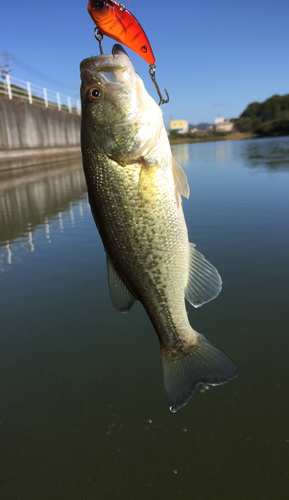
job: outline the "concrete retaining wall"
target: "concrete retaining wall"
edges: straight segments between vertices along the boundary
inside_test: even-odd
[[[13,150],[31,148],[40,148],[80,146],[80,126],[81,120],[80,116],[66,112],[31,104],[17,100],[10,100],[6,98],[0,98],[0,150]]]

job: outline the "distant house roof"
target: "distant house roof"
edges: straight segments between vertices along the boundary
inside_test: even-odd
[[[234,126],[234,122],[229,120],[222,120],[224,121],[215,123],[215,129],[221,131],[230,131],[232,130]]]

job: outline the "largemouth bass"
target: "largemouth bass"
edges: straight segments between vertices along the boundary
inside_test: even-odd
[[[181,196],[189,197],[189,188],[185,174],[172,155],[160,108],[147,92],[141,79],[136,73],[127,55],[120,45],[114,45],[111,55],[103,55],[86,59],[81,64],[82,129],[81,137],[83,164],[92,212],[106,252],[109,287],[113,304],[117,310],[127,313],[137,299],[142,303],[154,327],[160,342],[162,367],[168,403],[171,411],[175,412],[189,400],[198,384],[220,385],[237,376],[238,370],[231,359],[190,326],[184,300],[197,307],[216,297],[221,289],[221,279],[216,269],[189,242],[187,229],[182,208]]]

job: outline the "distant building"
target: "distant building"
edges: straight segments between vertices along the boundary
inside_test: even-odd
[[[230,132],[233,130],[234,126],[234,122],[230,120],[226,120],[223,118],[216,118],[215,121],[215,130],[221,132]]]
[[[176,131],[181,134],[183,134],[187,133],[189,129],[188,122],[184,120],[176,120],[170,122],[170,131]]]
[[[220,117],[219,117],[215,119],[215,125],[217,125],[222,123],[226,120],[224,118]]]

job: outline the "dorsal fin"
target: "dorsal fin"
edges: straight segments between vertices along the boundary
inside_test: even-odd
[[[172,155],[172,167],[174,179],[177,190],[179,194],[187,198],[189,198],[190,193],[190,189],[188,183],[186,174],[178,163]]]

